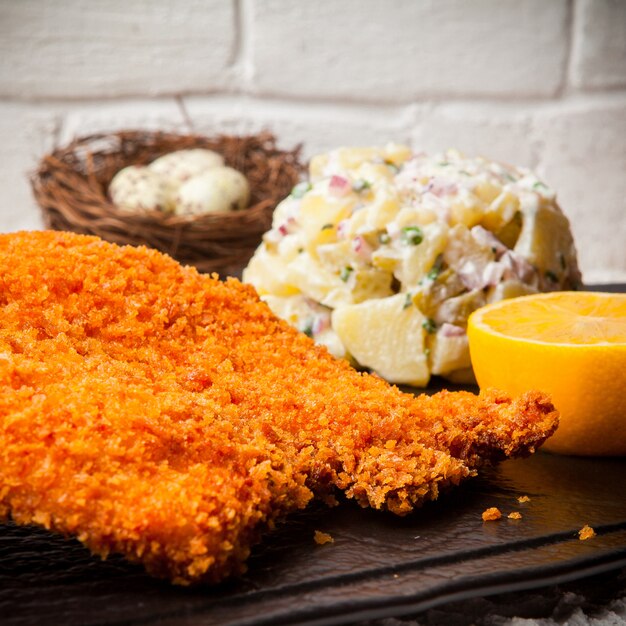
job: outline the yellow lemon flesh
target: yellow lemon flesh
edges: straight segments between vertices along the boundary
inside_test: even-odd
[[[471,361],[480,388],[494,387],[516,394],[532,388],[548,392],[561,415],[558,431],[544,444],[544,449],[563,454],[598,456],[626,455],[626,294],[582,292],[557,292],[521,297],[494,303],[477,310],[468,319],[468,333]]]

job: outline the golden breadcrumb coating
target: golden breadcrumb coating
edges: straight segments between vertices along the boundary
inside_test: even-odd
[[[329,534],[315,529],[314,536],[314,540],[316,544],[320,545],[324,545],[328,543],[334,543],[334,538]]]
[[[115,552],[142,563],[150,573],[181,583],[215,581],[242,571],[251,546],[280,516],[306,505],[313,495],[330,498],[337,487],[362,504],[403,514],[438,495],[439,490],[472,475],[482,463],[530,453],[556,429],[557,415],[546,396],[534,391],[514,400],[500,393],[441,393],[432,397],[406,395],[376,376],[357,372],[278,319],[250,288],[233,279],[221,282],[147,248],[120,247],[94,238],[55,231],[0,235],[0,515],[73,535],[100,556]]]
[[[596,536],[596,532],[593,528],[586,524],[578,531],[579,539],[582,541],[587,540]]]
[[[482,521],[496,521],[501,519],[502,515],[501,511],[496,507],[492,507],[485,510],[482,514]]]

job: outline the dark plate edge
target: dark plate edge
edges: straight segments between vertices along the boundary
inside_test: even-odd
[[[273,616],[269,622],[264,620],[248,620],[233,622],[231,626],[263,626],[270,623],[277,626],[289,624],[300,624],[304,626],[341,626],[362,621],[411,615],[454,602],[473,598],[540,588],[573,581],[620,569],[626,566],[626,548],[592,558],[588,557],[570,560],[556,565],[522,569],[511,572],[498,572],[473,578],[466,577],[437,587],[429,591],[427,595],[417,593],[403,598],[391,597],[373,602],[355,602],[332,606],[333,614],[321,617],[312,614],[311,609],[302,612],[294,611],[284,616]]]

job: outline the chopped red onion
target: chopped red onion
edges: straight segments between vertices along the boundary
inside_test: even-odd
[[[322,332],[326,330],[331,327],[330,319],[330,315],[316,315],[312,328],[313,335],[317,335]]]
[[[465,335],[466,331],[461,327],[451,324],[447,322],[444,322],[439,329],[438,333],[443,337],[448,337],[446,338],[455,337],[460,337]]]
[[[359,256],[365,259],[370,259],[373,251],[371,247],[368,243],[363,236],[359,235],[352,240],[352,248],[355,253]]]
[[[347,219],[343,219],[345,220],[342,220],[337,224],[336,233],[338,239],[345,239],[349,225],[349,223]]]
[[[509,250],[502,257],[500,261],[504,266],[503,278],[508,279],[516,279],[524,283],[529,284],[536,278],[536,270],[525,258]]]
[[[292,217],[288,217],[283,223],[278,226],[278,231],[283,237],[289,234],[293,231],[293,227],[295,224],[296,220]]]
[[[341,176],[333,175],[330,180],[329,187],[329,193],[334,196],[338,197],[342,197],[346,195],[350,192],[352,188],[349,180]]]

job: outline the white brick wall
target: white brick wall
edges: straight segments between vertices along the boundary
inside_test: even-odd
[[[147,0],[100,0],[93,2],[78,0],[3,0],[0,5],[0,95],[23,98],[76,98],[81,97],[108,98],[122,96],[173,94],[196,91],[211,92],[229,87],[236,77],[230,66],[236,53],[236,33],[233,2],[218,0],[187,0],[183,2]]]
[[[553,105],[537,115],[534,129],[540,148],[540,160],[538,171],[559,193],[560,202],[571,221],[582,267],[586,269],[588,278],[616,275],[618,271],[623,275],[626,256],[626,98],[622,95],[615,98],[586,99],[565,108]]]
[[[566,0],[474,0],[469,4],[460,0],[409,1],[405,0],[318,0],[314,2],[290,2],[286,0],[258,0],[252,4],[253,15],[252,44],[255,89],[257,93],[308,98],[336,98],[365,101],[405,102],[424,97],[477,96],[553,95],[561,86],[567,50],[566,27],[568,13]],[[286,52],[292,62],[286,63]]]
[[[40,155],[51,149],[55,142],[61,118],[53,111],[44,106],[26,104],[18,102],[0,102],[0,231],[9,231],[38,228],[41,222],[30,193],[28,178]]]
[[[28,187],[27,175],[44,152],[83,133],[142,127],[205,132],[252,132],[269,127],[285,147],[303,142],[305,156],[340,145],[401,141],[432,152],[450,146],[537,169],[558,191],[562,206],[572,221],[585,278],[590,281],[626,280],[626,0],[345,0],[295,2],[288,0],[100,0],[91,3],[80,0],[0,1],[0,231],[40,227],[41,221]]]
[[[626,3],[622,0],[579,0],[576,5],[576,12],[574,24],[572,59],[572,82],[576,87],[589,88],[626,88]]]
[[[468,154],[479,154],[514,164],[523,164],[528,167],[535,167],[537,162],[537,150],[530,131],[534,107],[529,104],[521,105],[514,103],[456,102],[454,103],[442,103],[432,107],[419,116],[412,132],[412,143],[429,152],[455,147]]]

